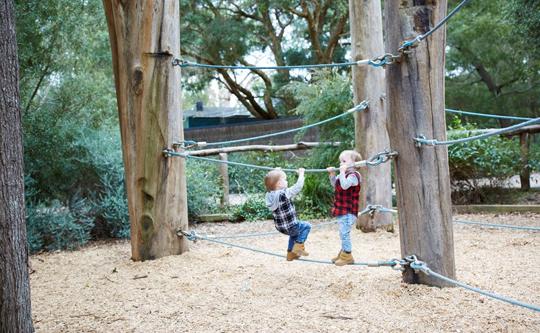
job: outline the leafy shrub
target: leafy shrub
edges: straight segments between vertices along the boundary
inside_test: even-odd
[[[482,140],[477,140],[461,144],[452,145],[448,148],[450,172],[452,180],[456,182],[468,181],[484,177],[491,179],[495,183],[519,173],[520,166],[519,159],[520,161],[519,145],[517,141],[498,136],[493,136]],[[451,131],[459,130],[463,132],[448,135],[450,139],[479,134],[472,131],[464,135],[463,131],[472,130],[476,129],[472,125],[462,126],[458,118],[452,123]]]
[[[220,178],[218,172],[218,168],[217,164],[211,162],[191,160],[187,160],[186,167],[187,194],[188,198],[188,211],[190,218],[205,213],[213,212],[218,210],[218,202],[222,192],[222,187],[220,184]]]
[[[270,219],[272,218],[272,214],[270,210],[266,207],[265,199],[263,195],[251,195],[246,202],[236,207],[233,212],[233,219],[239,221],[245,220],[250,221]]]
[[[249,167],[235,166],[229,166],[229,173],[230,191],[233,193],[264,193],[266,190],[264,184],[264,178],[268,171],[260,169],[254,169]],[[297,168],[299,158],[293,156],[292,158],[287,158],[290,152],[263,152],[248,152],[246,153],[230,154],[229,160],[231,161],[249,164],[265,166],[272,166],[284,168]]]
[[[334,193],[327,175],[308,175],[305,180],[304,187],[297,203],[297,211],[301,219],[308,219],[319,218],[328,216],[331,206],[332,206]]]
[[[27,237],[30,251],[35,252],[44,249],[48,251],[62,249],[73,249],[86,243],[90,238],[90,231],[93,226],[92,219],[87,216],[88,212],[88,208],[85,201],[81,200],[72,204],[72,207],[64,207],[58,201],[54,201],[49,207],[43,204],[31,205],[27,206]]]

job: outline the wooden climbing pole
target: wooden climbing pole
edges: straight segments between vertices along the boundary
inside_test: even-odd
[[[187,240],[176,236],[177,228],[187,229],[187,203],[184,158],[165,158],[162,151],[183,139],[182,113],[180,107],[180,69],[172,67],[172,60],[180,53],[179,10],[179,1],[153,0],[135,0],[131,1],[111,0],[103,0],[109,30],[119,114],[131,230],[132,260],[146,260],[174,254],[180,254],[188,249]]]
[[[352,71],[354,98],[355,105],[364,100],[368,100],[369,104],[368,108],[362,112],[355,113],[355,147],[365,158],[390,147],[386,123],[385,78],[384,69],[370,66],[354,66]],[[384,54],[381,1],[377,0],[349,0],[352,49],[352,59],[356,61],[363,59],[367,59]],[[364,209],[367,204],[375,204],[387,207],[392,207],[391,179],[390,164],[384,163],[374,168],[363,168],[361,171],[363,178],[360,195],[360,210]],[[358,217],[357,226],[364,231],[373,231],[377,228],[392,228],[392,216],[388,214],[378,214],[371,216],[367,214]]]
[[[443,146],[431,147],[427,146],[417,147],[413,139],[421,134],[429,138],[446,139],[444,91],[445,46],[445,32],[444,27],[432,34],[427,41],[416,43],[417,47],[405,49],[400,63],[389,66],[386,73],[389,117],[388,122],[391,147],[398,151],[399,155],[395,161],[395,171],[402,256],[416,255],[434,271],[451,278],[455,278],[455,272],[449,174],[447,147]],[[385,9],[386,50],[395,50],[405,41],[424,33],[445,17],[447,1],[434,1],[392,0],[385,2]],[[421,283],[438,286],[445,286],[445,282],[421,273],[417,274],[408,267],[403,274],[404,281],[410,283]]]

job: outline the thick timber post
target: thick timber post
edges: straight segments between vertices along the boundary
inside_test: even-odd
[[[401,251],[403,256],[416,255],[434,271],[449,277],[455,277],[455,272],[448,159],[447,146],[425,146],[417,147],[413,138],[424,135],[428,138],[446,140],[444,105],[445,31],[442,27],[403,56],[402,61],[387,68],[388,125],[391,145],[400,154],[395,161],[395,168]],[[403,42],[426,32],[445,16],[447,1],[390,0],[385,2],[385,28],[387,33],[386,50],[396,50]],[[438,286],[448,286],[444,282],[421,273],[416,274],[408,267],[403,274],[403,280],[408,283],[420,283]]]
[[[29,271],[28,266],[28,249],[25,216],[23,157],[23,135],[19,85],[19,68],[17,47],[15,2],[10,0],[0,0],[0,332],[6,332],[29,333],[33,332]]]
[[[390,147],[386,123],[385,74],[383,69],[370,66],[355,66],[352,71],[354,99],[355,105],[364,100],[369,100],[369,107],[362,112],[355,113],[355,147],[365,158]],[[381,0],[349,0],[352,50],[352,57],[354,61],[383,55],[384,51],[381,4]],[[360,212],[368,204],[374,204],[392,208],[391,178],[390,163],[384,163],[372,168],[363,168],[361,171],[363,178],[360,195]],[[373,231],[377,228],[392,229],[392,215],[384,213],[377,213],[372,216],[366,214],[359,217],[356,225],[364,231]]]
[[[177,228],[188,229],[185,172],[185,161],[181,158],[167,158],[161,153],[164,149],[172,147],[173,143],[183,140],[182,114],[180,107],[180,70],[172,66],[173,57],[179,55],[180,48],[179,15],[179,2],[163,0],[103,0],[109,30],[119,114],[131,230],[132,260],[146,260],[174,254],[179,254],[188,250],[187,240],[176,235]]]
[[[520,145],[520,153],[521,157],[520,158],[522,167],[520,173],[520,181],[522,190],[530,190],[531,187],[530,182],[530,176],[529,153],[529,133],[526,132],[519,135]]]

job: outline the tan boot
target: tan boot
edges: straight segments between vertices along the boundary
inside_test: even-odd
[[[354,262],[354,257],[353,259],[352,253],[347,253],[343,251],[342,250],[338,258],[335,263],[336,266],[342,266],[355,263]]]
[[[288,261],[292,261],[297,259],[301,257],[300,256],[290,251],[288,251],[287,254],[286,260]]]
[[[337,255],[337,256],[331,259],[331,262],[334,263],[338,260],[340,255],[342,251],[340,250]]]
[[[295,243],[293,247],[292,252],[299,256],[308,256],[309,254],[309,253],[305,251],[305,249],[304,244],[296,243]]]

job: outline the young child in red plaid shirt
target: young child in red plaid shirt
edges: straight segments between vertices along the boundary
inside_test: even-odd
[[[357,152],[353,150],[344,150],[339,156],[340,165],[339,170],[340,172],[337,178],[333,167],[327,168],[329,172],[330,180],[335,190],[335,196],[332,211],[332,215],[337,217],[339,226],[339,231],[341,242],[341,249],[337,256],[331,260],[336,266],[341,266],[354,263],[354,259],[352,255],[352,246],[350,238],[350,232],[353,224],[355,223],[359,208],[359,196],[362,179],[360,173],[355,170],[354,163],[361,160],[361,155]]]

